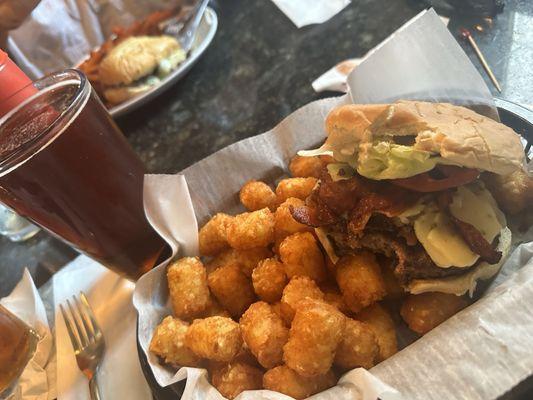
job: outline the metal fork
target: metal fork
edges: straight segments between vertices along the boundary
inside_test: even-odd
[[[100,328],[95,318],[92,310],[84,293],[80,291],[79,298],[72,296],[72,304],[67,298],[65,308],[61,303],[60,308],[74,350],[77,363],[79,368],[88,379],[91,399],[96,400],[101,400],[97,382],[97,375],[99,364],[103,357],[105,350],[105,340]]]

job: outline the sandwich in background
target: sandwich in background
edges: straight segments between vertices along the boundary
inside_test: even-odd
[[[144,19],[136,22],[128,28],[114,28],[114,35],[105,42],[96,50],[91,53],[88,59],[81,63],[78,68],[85,73],[96,91],[108,106],[113,106],[148,91],[162,79],[168,75],[182,62],[186,59],[186,55],[176,38],[164,34],[158,26],[164,21],[184,11],[179,7],[153,13]]]
[[[99,65],[99,79],[104,97],[111,104],[118,104],[131,98],[148,91],[162,79],[169,75],[179,64],[185,60],[186,55],[176,38],[169,36],[164,35],[160,36],[137,36],[128,38],[112,49]]]

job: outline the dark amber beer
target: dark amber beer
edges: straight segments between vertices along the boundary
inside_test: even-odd
[[[29,219],[106,266],[134,280],[153,267],[166,245],[150,225],[144,213],[143,200],[143,188],[144,166],[97,97],[83,74],[75,70],[68,70],[47,77],[35,83],[39,91],[0,119],[0,200],[21,215]]]

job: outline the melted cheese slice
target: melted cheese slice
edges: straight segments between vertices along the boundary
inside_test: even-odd
[[[436,265],[443,268],[454,267],[470,267],[479,259],[478,255],[471,251],[468,245],[463,239],[453,223],[447,215],[440,212],[435,204],[429,204],[414,222],[415,233],[419,241]],[[489,192],[482,185],[473,185],[460,187],[454,195],[449,211],[457,218],[474,226],[488,242],[492,242],[505,225],[505,219]]]
[[[477,254],[473,253],[457,231],[449,217],[442,213],[435,207],[430,207],[415,221],[414,226],[416,236],[428,254],[437,266],[444,268],[453,267],[468,267],[474,264],[479,257]]]
[[[485,239],[490,243],[492,242],[506,224],[505,218],[503,214],[498,208],[491,194],[481,185],[470,185],[458,188],[449,207],[451,214],[460,220],[468,223],[477,228]]]

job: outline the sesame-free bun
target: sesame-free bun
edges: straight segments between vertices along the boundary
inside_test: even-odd
[[[382,138],[397,136],[414,136],[414,149],[428,151],[447,160],[452,164],[506,175],[521,167],[524,156],[523,148],[519,135],[506,126],[466,108],[445,103],[434,103],[402,100],[388,105],[379,104],[373,105],[345,105],[331,111],[326,120],[326,129],[328,133],[325,148],[350,153],[360,144]]]
[[[389,106],[388,104],[349,104],[332,109],[326,118],[326,131],[329,136],[336,134],[354,136],[352,137],[362,139],[365,131],[377,117],[383,113]]]
[[[162,35],[164,36],[135,36],[126,39],[113,48],[100,64],[99,69],[99,77],[101,82],[105,85],[128,85],[133,82],[152,73],[155,69],[160,61],[181,48],[178,42],[174,37]]]
[[[389,106],[386,104],[372,104],[368,105],[354,104],[349,104],[338,107],[330,111],[325,122],[327,137],[326,141],[323,147],[324,150],[340,151],[345,154],[353,154],[356,150],[359,143],[363,141],[365,132],[378,115],[379,115]]]
[[[385,112],[378,116],[370,128],[374,136],[381,136],[385,134],[408,135],[416,135],[416,141],[415,148],[439,154],[443,158],[461,166],[488,171],[503,175],[511,173],[521,166],[524,158],[524,153],[520,138],[511,128],[466,108],[445,103],[436,103],[405,101],[400,101],[391,105]]]

